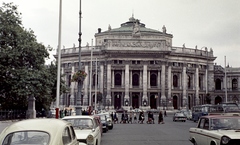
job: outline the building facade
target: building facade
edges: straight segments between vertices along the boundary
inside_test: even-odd
[[[110,109],[117,109],[121,108],[130,109],[138,108],[145,109],[173,109],[190,108],[195,105],[209,103],[216,104],[221,102],[225,102],[226,93],[224,84],[227,82],[227,101],[233,101],[237,102],[240,98],[240,69],[227,67],[227,81],[225,81],[225,72],[223,67],[214,64],[215,57],[211,48],[204,47],[200,48],[186,48],[184,44],[180,47],[172,46],[173,34],[168,34],[165,26],[162,27],[162,31],[154,30],[147,27],[137,19],[132,17],[126,22],[121,24],[121,27],[112,29],[110,25],[107,30],[102,32],[100,27],[95,35],[95,46],[91,46],[87,45],[81,48],[81,61],[82,69],[88,74],[83,83],[81,102],[82,106],[85,107],[97,105],[97,107],[106,107]],[[60,104],[64,107],[74,106],[76,101],[77,91],[77,82],[71,82],[72,74],[78,70],[79,48],[74,46],[71,48],[61,49],[61,66],[62,74],[65,74],[64,80],[65,80],[70,91],[60,96]]]

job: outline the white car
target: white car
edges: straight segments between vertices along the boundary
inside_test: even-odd
[[[86,145],[86,144],[78,142],[74,131],[73,128],[70,123],[62,120],[56,119],[27,119],[29,120],[25,120],[14,123],[4,129],[0,135],[0,144],[3,145],[55,145]]]
[[[195,145],[235,145],[240,144],[240,117],[238,116],[226,116],[222,115],[220,116],[214,115],[211,115],[207,116],[203,116],[199,119],[197,127],[191,128],[189,130],[190,135],[190,139],[189,140]]]
[[[62,119],[69,122],[72,124],[77,137],[77,140],[80,142],[86,143],[88,145],[100,145],[101,143],[101,130],[99,125],[98,124],[97,119],[92,116],[84,115],[81,115],[77,116],[67,116]]]

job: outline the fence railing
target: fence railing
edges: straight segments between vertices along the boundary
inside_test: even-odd
[[[21,119],[26,119],[26,110],[0,110],[0,121],[8,120]]]

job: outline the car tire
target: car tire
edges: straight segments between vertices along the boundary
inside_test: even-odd
[[[110,125],[109,130],[112,130],[113,128],[113,126],[111,126]]]

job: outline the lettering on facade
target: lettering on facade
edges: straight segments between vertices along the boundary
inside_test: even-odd
[[[123,42],[117,41],[119,42],[109,42],[109,45],[107,46],[112,47],[131,47],[146,48],[165,48],[166,44],[166,42],[165,41],[151,42]]]

